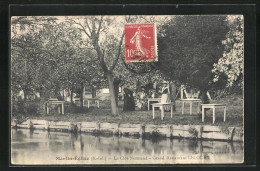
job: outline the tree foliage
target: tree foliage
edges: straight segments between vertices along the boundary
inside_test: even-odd
[[[55,96],[55,97],[60,96],[60,91],[64,89],[70,90],[79,88],[83,89],[81,85],[88,85],[92,84],[92,81],[99,80],[99,77],[103,77],[99,66],[93,58],[95,55],[93,49],[86,47],[87,42],[82,39],[82,35],[80,31],[63,22],[57,18],[51,17],[16,17],[12,18],[11,51],[11,77],[12,95],[16,96],[22,89],[25,94],[25,99],[29,93],[30,94],[39,92],[41,101],[45,101],[49,98]]]
[[[32,93],[39,92],[42,98],[48,98],[53,95],[51,90],[57,93],[64,89],[72,90],[73,89],[82,89],[83,85],[108,86],[111,94],[111,108],[112,114],[118,114],[118,109],[116,105],[117,96],[116,91],[118,85],[124,85],[133,89],[137,86],[133,83],[140,82],[144,85],[165,80],[173,81],[180,83],[205,91],[209,90],[215,83],[212,81],[215,75],[215,81],[223,74],[227,76],[228,86],[240,78],[243,71],[243,59],[242,38],[243,25],[241,19],[237,18],[231,20],[224,16],[112,16],[81,16],[53,17],[42,16],[44,17],[12,17],[11,24],[11,78],[12,94],[16,95],[21,90]],[[124,44],[124,24],[129,23],[149,23],[156,22],[158,27],[158,35],[159,63],[126,63],[125,59]],[[219,78],[218,83],[223,84]]]
[[[222,56],[218,61],[218,62],[214,64],[214,67],[212,71],[215,75],[214,80],[212,81],[216,82],[220,80],[221,74],[224,74],[227,78],[226,86],[228,87],[232,87],[234,83],[236,83],[241,87],[243,86],[243,82],[244,56],[244,42],[243,31],[244,29],[243,16],[230,16],[227,18],[228,24],[230,29],[226,36],[226,39],[222,41],[222,43],[225,48]]]
[[[161,29],[161,33],[159,36],[159,68],[169,79],[177,81],[182,84],[193,87],[205,92],[205,91],[209,90],[212,85],[213,73],[212,75],[213,64],[217,62],[222,55],[224,50],[224,46],[222,43],[226,35],[229,30],[226,19],[226,16],[176,16],[167,23],[163,25]]]

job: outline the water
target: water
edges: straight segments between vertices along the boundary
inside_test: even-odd
[[[162,139],[148,139],[124,137],[110,136],[111,137],[95,136],[84,134],[75,135],[70,133],[55,132],[51,132],[40,130],[31,131],[27,129],[11,129],[11,160],[12,164],[28,164],[32,165],[57,164],[55,165],[64,164],[178,164],[182,164],[191,163],[195,164],[202,163],[243,163],[243,143],[233,143],[214,141],[201,141],[181,139],[174,139],[172,140],[168,138]]]

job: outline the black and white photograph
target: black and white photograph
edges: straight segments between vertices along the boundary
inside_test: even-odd
[[[93,165],[174,164],[244,164],[244,16],[235,14],[221,15],[212,15],[80,15],[48,16],[12,16],[10,22],[10,93],[11,105],[10,145],[11,165]]]

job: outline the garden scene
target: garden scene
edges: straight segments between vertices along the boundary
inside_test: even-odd
[[[22,121],[28,119],[39,119],[69,121],[91,121],[125,123],[180,124],[212,124],[212,110],[205,109],[205,122],[201,122],[201,104],[222,104],[226,106],[226,121],[223,123],[223,110],[216,110],[216,125],[237,126],[243,126],[243,18],[239,16],[124,16],[116,17],[97,16],[93,17],[12,17],[11,33],[11,85],[12,107],[12,118]],[[124,24],[131,23],[157,23],[158,62],[125,62]],[[173,104],[173,117],[171,118],[170,106],[163,107],[165,112],[165,118],[161,120],[159,107],[155,109],[155,119],[152,115],[152,104],[157,101],[151,102],[148,111],[148,99],[162,99],[164,89],[168,89],[166,101]],[[185,103],[184,111],[182,115],[182,99],[199,99],[202,103],[192,105],[192,114],[190,114],[190,103]],[[64,106],[62,115],[60,104],[54,105],[49,104],[49,100],[61,101]],[[97,98],[100,106],[97,106],[97,102],[90,99]]]

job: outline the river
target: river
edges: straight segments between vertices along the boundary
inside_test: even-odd
[[[232,143],[216,141],[201,141],[182,139],[171,139],[167,138],[163,139],[146,139],[129,137],[107,136],[96,136],[85,134],[75,134],[60,132],[51,132],[40,130],[18,129],[11,129],[11,164],[38,165],[57,165],[66,164],[70,165],[79,164],[133,164],[196,164],[229,163],[243,163],[244,155],[243,143]]]

